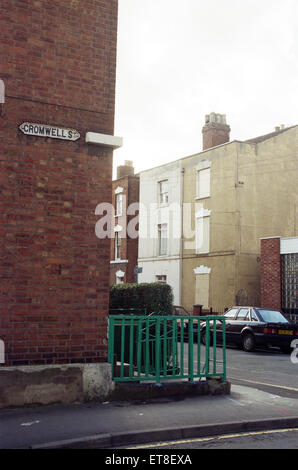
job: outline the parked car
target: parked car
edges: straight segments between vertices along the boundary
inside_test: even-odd
[[[226,322],[226,344],[241,346],[246,351],[253,351],[257,346],[266,347],[279,347],[283,352],[287,353],[291,351],[291,341],[298,338],[298,326],[293,323],[290,323],[280,311],[267,308],[236,306],[229,309],[224,315]],[[216,341],[222,343],[222,321],[216,321]],[[201,341],[206,345],[206,321],[201,326]],[[210,332],[213,332],[214,322],[210,320]],[[210,334],[210,339],[209,343],[212,344],[212,334]]]
[[[177,320],[177,327],[178,337],[180,340],[181,336],[181,325],[183,325],[183,339],[186,340],[188,339],[188,333],[189,323],[188,318],[183,319],[183,317],[191,317],[192,315],[182,306],[173,306],[173,315],[176,316],[182,317],[181,319]],[[198,326],[198,321],[194,319],[193,324],[193,328],[194,338],[198,337],[197,336]]]

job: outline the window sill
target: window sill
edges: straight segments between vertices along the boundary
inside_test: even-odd
[[[212,197],[209,195],[205,195],[207,196],[197,196],[193,199],[197,200],[206,199]]]
[[[128,260],[118,259],[114,260],[112,260],[111,259],[110,264],[127,263],[128,263]]]

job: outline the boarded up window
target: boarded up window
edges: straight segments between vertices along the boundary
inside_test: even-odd
[[[200,274],[195,276],[195,304],[198,304],[202,305],[204,309],[209,308],[209,292],[210,274]]]
[[[196,220],[196,253],[208,253],[210,249],[210,218],[209,216],[207,217],[197,217]]]

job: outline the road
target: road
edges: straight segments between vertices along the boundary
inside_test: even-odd
[[[298,364],[291,361],[291,355],[281,353],[278,349],[266,350],[261,350],[248,353],[238,349],[227,348],[227,377],[232,383],[249,386],[281,396],[286,397],[298,398]]]
[[[227,379],[233,384],[244,385],[268,392],[276,394],[283,397],[298,398],[298,364],[292,362],[290,354],[281,353],[278,348],[264,349],[260,349],[249,353],[235,347],[226,347]],[[221,363],[222,359],[222,349],[220,346],[216,351],[218,361]],[[205,361],[204,347],[201,347],[201,369],[204,365]],[[187,351],[188,345],[185,343],[184,348],[185,368],[187,368]],[[213,348],[210,348],[210,369],[212,372],[212,360]],[[195,344],[194,359],[197,355],[197,347]],[[195,359],[195,370],[198,365]]]
[[[150,449],[151,454],[168,449],[174,450],[187,449],[298,449],[298,429],[270,430],[257,432],[232,434],[233,435],[221,435],[213,437],[209,437],[197,438],[185,440],[154,443],[144,446],[130,447],[136,451],[142,449]]]

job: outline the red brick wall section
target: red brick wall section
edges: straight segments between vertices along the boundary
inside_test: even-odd
[[[2,0],[0,6],[0,48],[1,76],[6,86],[6,101],[0,123],[0,336],[6,347],[6,365],[88,362],[102,362],[107,360],[107,321],[109,298],[109,277],[110,239],[97,239],[95,232],[97,217],[94,210],[100,202],[111,202],[112,151],[86,144],[85,135],[88,130],[113,135],[114,125],[115,78],[117,27],[117,0]],[[81,135],[80,141],[72,142],[23,135],[18,128],[22,122],[44,123],[78,130]]]
[[[127,276],[128,282],[135,282],[135,269],[138,263],[138,238],[132,238],[128,237],[127,241],[128,249],[128,258],[129,262],[127,268]],[[129,204],[136,203],[134,202],[139,202],[139,177],[130,177],[129,192]],[[135,215],[128,216],[128,225],[131,220],[134,225],[136,215],[139,213],[137,211]],[[138,230],[138,224],[135,229]]]
[[[281,266],[280,243],[280,238],[276,238],[262,239],[261,242],[261,303],[262,307],[276,309],[281,309]]]
[[[121,259],[128,260],[128,263],[112,263],[110,273],[110,283],[112,284],[116,282],[116,273],[119,269],[124,272],[124,282],[129,283],[135,283],[135,267],[137,266],[138,252],[138,238],[130,238],[127,234],[127,230],[122,232],[124,236],[121,242]],[[123,196],[125,203],[125,210],[122,217],[115,217],[115,225],[119,224],[120,225],[127,228],[129,222],[136,217],[137,213],[132,215],[127,215],[127,210],[130,204],[137,203],[139,202],[139,176],[126,176],[113,181],[112,198],[114,206],[115,204],[115,189],[119,186],[123,188]],[[111,239],[111,260],[115,260],[115,240]]]

